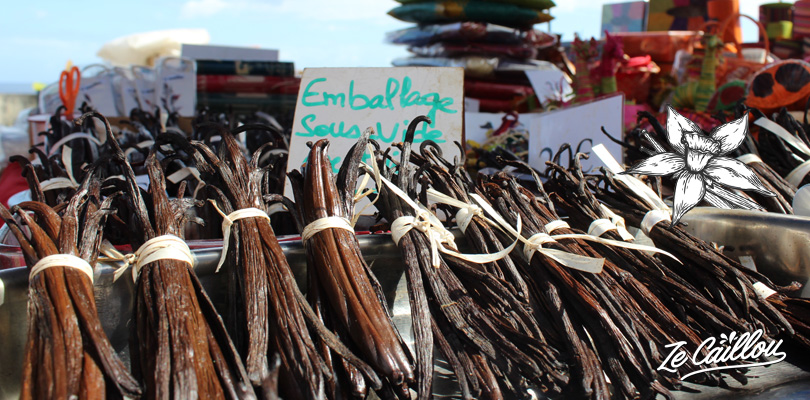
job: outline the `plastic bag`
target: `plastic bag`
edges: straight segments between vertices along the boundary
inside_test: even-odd
[[[118,115],[117,109],[115,103],[113,89],[113,82],[114,72],[106,66],[99,64],[92,64],[82,69],[82,76],[79,93],[77,97],[76,105],[79,106],[86,103],[89,106],[105,116],[114,116]],[[97,70],[96,74],[89,73],[94,69]]]
[[[138,99],[137,89],[136,89],[131,70],[123,67],[115,67],[114,70],[113,84],[116,108],[117,108],[119,117],[120,116],[128,117],[132,109],[139,108],[140,106]]]
[[[145,65],[153,66],[158,58],[171,56],[176,57],[181,56],[181,43],[196,44],[209,44],[210,36],[206,29],[177,29],[171,30],[155,31],[135,34],[119,38],[107,43],[98,51],[97,56],[116,66]]]
[[[175,113],[180,116],[193,118],[196,104],[197,81],[194,61],[187,58],[176,58],[175,57],[162,59],[158,64],[156,86],[156,98],[162,114],[168,115]]]

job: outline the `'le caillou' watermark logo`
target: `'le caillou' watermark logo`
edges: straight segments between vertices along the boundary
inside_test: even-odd
[[[741,145],[748,133],[748,118],[747,113],[740,118],[717,127],[707,135],[692,121],[684,117],[672,108],[668,107],[666,138],[673,152],[661,152],[643,160],[625,172],[629,174],[639,174],[661,176],[672,175],[677,182],[674,195],[674,207],[671,223],[676,224],[684,214],[704,200],[716,207],[729,209],[733,208],[762,209],[759,205],[727,189],[752,190],[769,197],[776,195],[766,189],[752,170],[744,163],[734,158],[725,156]]]
[[[697,367],[707,366],[706,367],[681,376],[681,380],[696,374],[709,371],[736,368],[745,368],[768,365],[780,362],[785,359],[786,353],[777,351],[782,343],[781,338],[777,341],[763,339],[763,330],[759,329],[752,332],[721,334],[719,339],[711,337],[703,341],[690,356],[684,347],[688,342],[682,341],[664,346],[672,349],[665,359],[657,369],[677,373],[677,370],[688,362]],[[763,357],[767,358],[767,361],[758,361]]]

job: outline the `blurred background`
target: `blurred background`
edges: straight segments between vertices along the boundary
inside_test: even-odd
[[[384,43],[385,33],[413,25],[388,16],[387,12],[400,4],[392,0],[212,0],[161,1],[149,0],[134,2],[93,1],[71,2],[46,0],[34,2],[6,2],[5,11],[0,17],[0,93],[21,92],[34,92],[33,84],[39,82],[47,84],[56,81],[67,61],[82,66],[103,61],[96,55],[104,44],[117,38],[141,32],[182,28],[203,29],[209,33],[211,44],[279,49],[279,59],[295,62],[296,69],[311,67],[341,67],[390,66],[393,59],[407,55],[407,48]],[[555,18],[549,23],[536,25],[535,29],[561,34],[563,41],[572,41],[576,32],[581,38],[600,37],[603,4],[617,2],[617,0],[559,0],[550,12]],[[757,17],[759,5],[770,2],[761,0],[739,0],[741,13]],[[757,28],[749,21],[741,21],[744,41],[756,41]]]

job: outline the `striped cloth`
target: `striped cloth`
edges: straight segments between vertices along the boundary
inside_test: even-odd
[[[799,0],[794,3],[793,20],[793,34],[795,39],[799,39],[807,37],[810,37],[810,0]]]

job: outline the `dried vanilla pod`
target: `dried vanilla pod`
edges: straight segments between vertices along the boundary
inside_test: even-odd
[[[606,269],[611,274],[621,273],[615,277],[624,286],[642,308],[657,321],[662,321],[660,326],[676,340],[687,342],[687,348],[698,349],[703,339],[732,331],[749,331],[751,326],[747,322],[728,313],[715,305],[713,300],[703,296],[700,291],[673,271],[657,257],[642,251],[593,243],[605,257],[610,259],[619,269]],[[551,197],[558,208],[564,210],[571,224],[591,233],[597,220],[614,227],[601,233],[600,237],[620,241],[624,238],[619,234],[623,221],[617,226],[613,222],[618,217],[598,202],[588,186],[588,182],[581,169],[579,154],[573,168],[567,171],[556,165],[551,165],[554,171],[546,185]],[[663,356],[668,352],[662,347],[670,343],[668,339],[658,342],[656,351]],[[725,370],[744,383],[746,379],[738,370]],[[715,372],[710,380],[702,383],[719,382],[720,374]],[[629,272],[635,279],[620,278]],[[632,241],[632,236],[625,231],[625,237]],[[672,268],[685,268],[678,263]],[[701,354],[709,354],[704,347]]]
[[[558,391],[567,378],[564,365],[557,360],[554,350],[542,341],[513,327],[514,321],[506,322],[503,315],[510,312],[491,305],[478,303],[483,298],[492,298],[492,294],[480,295],[478,290],[497,291],[504,289],[470,260],[482,260],[463,255],[444,254],[442,250],[455,249],[449,234],[430,212],[416,204],[416,178],[428,165],[411,165],[411,158],[418,158],[411,150],[416,124],[430,121],[424,117],[417,117],[409,126],[399,162],[388,159],[387,152],[378,156],[376,161],[385,179],[379,189],[379,198],[375,204],[392,226],[392,234],[405,260],[416,348],[423,354],[417,353],[417,387],[430,387],[432,383],[432,348],[435,343],[458,377],[463,398],[524,398],[529,396],[527,388],[538,387],[544,391]],[[470,283],[473,276],[487,282],[483,285],[471,284],[468,290],[464,282]]]
[[[137,249],[132,267],[132,276],[136,283],[133,328],[130,340],[133,373],[144,382],[144,396],[151,398],[216,398],[247,399],[256,398],[241,361],[220,318],[193,271],[193,257],[182,238],[186,211],[194,202],[183,198],[183,183],[177,199],[169,199],[165,189],[165,179],[153,149],[146,161],[146,167],[150,180],[151,213],[147,208],[133,171],[107,125],[108,140],[113,150],[113,157],[123,171],[126,184],[124,210],[119,209],[119,215],[131,225],[133,249]],[[86,114],[81,118],[93,117],[104,119],[98,113]]]
[[[429,177],[431,186],[442,194],[466,204],[474,205],[469,197],[468,193],[476,193],[476,187],[464,170],[457,165],[453,165],[442,158],[441,149],[431,141],[424,141],[420,147],[424,164],[424,173]],[[456,216],[456,223],[469,241],[475,248],[477,253],[485,254],[501,252],[505,247],[498,238],[495,228],[483,220],[483,215],[476,214],[474,210],[481,210],[478,206],[464,211],[470,214],[466,229],[462,229],[461,225],[466,221],[458,221],[460,209],[449,205],[438,204],[438,206],[450,209],[452,215]],[[514,264],[511,257],[505,257],[495,262],[481,265],[513,294],[528,303],[529,299],[527,284]]]
[[[481,264],[468,264],[475,269],[455,268],[454,271],[476,301],[488,314],[491,320],[504,325],[502,329],[517,331],[509,334],[525,335],[544,344],[544,350],[550,360],[562,359],[562,355],[546,338],[547,334],[557,334],[548,328],[544,333],[535,317],[541,317],[545,326],[549,326],[544,314],[534,312],[527,284],[514,262],[511,254],[494,262]],[[434,143],[427,141],[420,146],[424,165],[419,169],[428,177],[431,187],[427,194],[427,200],[436,202],[437,206],[450,209],[450,215],[455,215],[456,223],[476,252],[480,254],[493,254],[504,250],[507,246],[502,243],[497,228],[485,220],[483,211],[470,199],[470,193],[478,194],[474,185],[461,167],[450,163],[442,159],[441,150]],[[446,196],[467,206],[458,208],[437,196]],[[558,386],[567,384],[567,378],[562,378],[557,382]],[[564,372],[564,365],[555,365],[554,368]],[[459,263],[449,262],[451,268],[458,267]]]
[[[31,275],[29,284],[28,337],[22,371],[21,399],[109,398],[140,397],[141,389],[113,348],[103,329],[98,316],[93,290],[93,275],[104,221],[110,212],[111,198],[100,203],[98,180],[88,172],[81,186],[66,206],[61,217],[47,204],[36,202],[25,202],[15,208],[30,235],[24,234],[21,226],[6,208],[0,205],[0,214],[18,240]]]
[[[581,366],[582,375],[572,376],[578,382],[570,389],[579,394],[603,399],[608,396],[602,370],[609,376],[615,390],[627,397],[646,396],[656,393],[669,396],[668,388],[677,387],[678,378],[656,372],[656,355],[646,343],[668,340],[668,334],[650,318],[627,291],[612,277],[610,272],[592,273],[566,267],[539,249],[533,252],[527,278],[543,289],[539,302],[550,308],[564,307],[575,312],[565,312],[558,324],[566,330],[558,336],[569,342],[567,346]],[[493,205],[513,225],[517,218],[511,213],[518,213],[524,223],[524,236],[542,238],[550,222],[560,220],[558,216],[542,203],[550,204],[547,198],[539,198],[504,175],[497,175],[483,187]],[[543,248],[562,250],[576,255],[597,258],[601,255],[582,238],[566,238],[559,240],[543,241]],[[559,226],[553,230],[553,235],[574,233],[569,227]],[[608,271],[617,267],[605,258],[604,269]]]
[[[751,327],[747,322],[728,313],[714,304],[711,299],[705,298],[696,287],[671,270],[661,259],[646,252],[626,249],[619,247],[604,247],[595,242],[594,246],[603,247],[607,256],[619,256],[613,258],[617,265],[621,265],[637,279],[645,284],[672,312],[681,314],[679,320],[684,321],[696,330],[699,337],[706,337],[730,330],[747,330]],[[571,224],[586,232],[596,219],[608,220],[618,216],[606,213],[610,210],[599,203],[587,185],[586,179],[577,162],[577,167],[570,173],[555,166],[556,171],[553,177],[546,186],[553,186],[550,197],[558,207],[565,211]],[[614,240],[623,240],[618,227],[605,231],[603,237]],[[675,322],[665,326],[679,327]],[[646,308],[658,309],[648,303]]]
[[[303,227],[302,236],[307,253],[309,282],[309,291],[312,295],[311,300],[321,300],[313,306],[338,325],[335,330],[343,333],[342,338],[356,348],[359,355],[382,376],[386,378],[387,384],[400,397],[408,397],[408,387],[414,378],[410,353],[394,325],[383,294],[379,284],[363,258],[351,222],[355,199],[354,189],[359,173],[358,167],[370,134],[367,130],[349,152],[335,181],[327,154],[328,140],[321,140],[312,145],[307,164],[302,173],[294,171],[290,175],[296,201],[297,219]],[[356,380],[351,391],[360,394],[362,390]]]
[[[707,297],[736,316],[745,320],[751,324],[751,330],[762,328],[768,336],[775,337],[782,334],[806,347],[808,343],[808,324],[800,316],[807,316],[809,303],[804,299],[793,299],[786,294],[798,288],[797,283],[782,288],[775,284],[762,274],[744,267],[711,245],[693,236],[684,230],[681,225],[667,228],[665,223],[659,223],[652,227],[648,235],[659,246],[689,261],[695,268],[683,272],[685,280],[689,280],[702,289]],[[623,184],[615,180],[607,172],[606,181],[610,183],[604,190],[612,190],[620,195],[613,194],[614,206],[622,209],[622,213],[632,224],[639,224],[643,217],[649,210],[645,203],[638,201],[623,203],[631,191]],[[604,196],[604,192],[596,192],[600,197]],[[759,293],[767,292],[767,298]],[[758,287],[767,289],[757,291]]]
[[[648,235],[657,246],[675,255],[690,268],[671,265],[671,270],[681,275],[682,279],[689,282],[699,289],[703,295],[730,314],[747,322],[753,330],[762,328],[767,336],[774,337],[784,333],[787,337],[793,337],[796,333],[782,312],[778,311],[780,295],[772,296],[766,299],[759,295],[754,285],[758,282],[777,292],[783,293],[795,289],[795,284],[788,287],[778,287],[762,274],[743,267],[736,261],[731,259],[709,244],[687,233],[681,225],[671,226],[663,221],[649,228]],[[651,206],[640,200],[638,196],[625,184],[613,178],[612,174],[605,172],[604,180],[605,186],[595,188],[597,197],[634,226],[639,226],[645,215],[652,210]]]
[[[227,247],[223,255],[224,267],[233,278],[235,296],[232,304],[234,328],[251,382],[264,391],[272,370],[268,364],[269,357],[278,357],[277,378],[279,395],[284,398],[297,399],[316,399],[321,397],[326,387],[336,379],[332,365],[321,357],[317,345],[322,344],[335,351],[341,359],[357,370],[377,389],[380,385],[379,379],[373,371],[347,348],[318,319],[300,291],[267,217],[261,191],[264,170],[257,166],[264,148],[259,148],[248,163],[232,133],[219,126],[214,126],[222,138],[219,157],[203,142],[173,142],[188,150],[207,185],[203,188],[213,197],[221,213],[227,213],[232,224]]]

